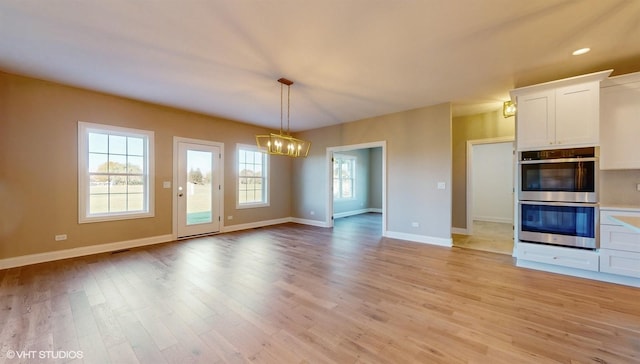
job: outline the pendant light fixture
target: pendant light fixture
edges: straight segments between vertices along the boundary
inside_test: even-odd
[[[503,102],[503,117],[506,118],[513,116],[516,114],[516,104],[512,101],[511,100]]]
[[[281,78],[277,80],[281,85],[281,120],[279,134],[273,133],[262,135],[256,135],[256,142],[258,147],[264,150],[269,154],[278,155],[282,155],[292,157],[306,157],[308,154],[311,142],[292,137],[290,133],[290,87],[294,82],[285,78]],[[287,124],[286,133],[283,133],[283,120],[284,116],[283,107],[283,101],[284,86],[287,85]]]

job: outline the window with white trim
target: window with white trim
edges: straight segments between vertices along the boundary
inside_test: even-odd
[[[263,207],[269,205],[268,163],[268,154],[260,150],[255,146],[238,144],[237,149],[238,164],[237,165],[237,208]]]
[[[356,165],[357,157],[349,155],[334,154],[333,163],[333,195],[335,200],[346,200],[355,199],[356,169]]]
[[[153,170],[154,164],[153,155],[154,133],[149,131],[82,122],[78,122],[78,159],[79,223],[151,217],[154,216],[153,201]]]

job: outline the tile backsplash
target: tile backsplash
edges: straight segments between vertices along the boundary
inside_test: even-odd
[[[640,193],[636,187],[640,182],[640,169],[635,170],[608,170],[600,171],[600,203],[604,205],[615,205],[636,206],[640,208]]]

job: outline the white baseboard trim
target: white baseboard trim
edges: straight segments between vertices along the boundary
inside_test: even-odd
[[[291,221],[295,223],[307,225],[321,227],[331,227],[324,221],[315,220],[296,218],[292,218]]]
[[[173,234],[163,235],[143,238],[111,243],[93,245],[75,248],[0,259],[0,269],[5,269],[46,262],[83,256],[114,251],[170,242],[176,240]],[[280,224],[291,222],[307,225],[327,228],[331,226],[324,221],[288,217],[278,219],[268,220],[251,223],[226,226],[222,226],[221,233],[244,230]],[[452,247],[452,239],[446,239],[406,233],[387,231],[382,235],[391,238],[398,239],[441,246]]]
[[[640,287],[640,278],[627,277],[599,272],[596,272],[573,268],[558,266],[521,259],[517,259],[516,266],[518,267],[532,269],[560,274],[573,276],[607,282],[636,287]]]
[[[469,235],[468,230],[469,229],[464,228],[460,228],[452,227],[451,229],[451,233],[454,234]]]
[[[118,242],[86,246],[74,248],[20,256],[2,259],[0,259],[0,269],[5,269],[41,263],[58,260],[71,258],[114,251],[164,243],[177,240],[173,234],[163,235]],[[227,226],[223,226],[220,233],[223,233],[256,228],[292,222],[323,227],[328,227],[325,222],[287,217],[278,219],[268,220],[251,223]]]
[[[369,212],[369,209],[358,209],[360,210],[355,210],[338,213],[334,213],[334,219],[340,218],[357,215],[367,213]]]
[[[349,211],[338,213],[334,213],[334,219],[357,215],[367,213],[382,213],[382,209],[369,208],[365,208],[367,209],[362,209]]]
[[[513,218],[509,217],[505,218],[506,217],[497,217],[485,216],[481,216],[479,217],[474,217],[473,220],[476,221],[488,222],[501,223],[505,223],[509,224],[513,222]]]
[[[395,239],[399,239],[428,244],[447,247],[453,247],[453,242],[451,238],[440,238],[421,235],[405,233],[399,232],[387,231],[383,233],[383,236]]]
[[[222,233],[258,228],[268,226],[281,224],[285,223],[292,222],[291,216],[286,218],[274,219],[255,222],[251,223],[232,225],[228,226],[224,226],[221,230]]]
[[[119,242],[85,246],[76,248],[26,255],[10,258],[0,259],[0,269],[5,269],[46,262],[83,256],[138,247],[163,243],[174,241],[173,234],[162,235]]]

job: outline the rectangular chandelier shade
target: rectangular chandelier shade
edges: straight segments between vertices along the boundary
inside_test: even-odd
[[[264,150],[269,154],[293,157],[307,157],[311,144],[310,142],[295,138],[289,135],[271,133],[267,135],[256,135],[256,142],[258,147]]]

